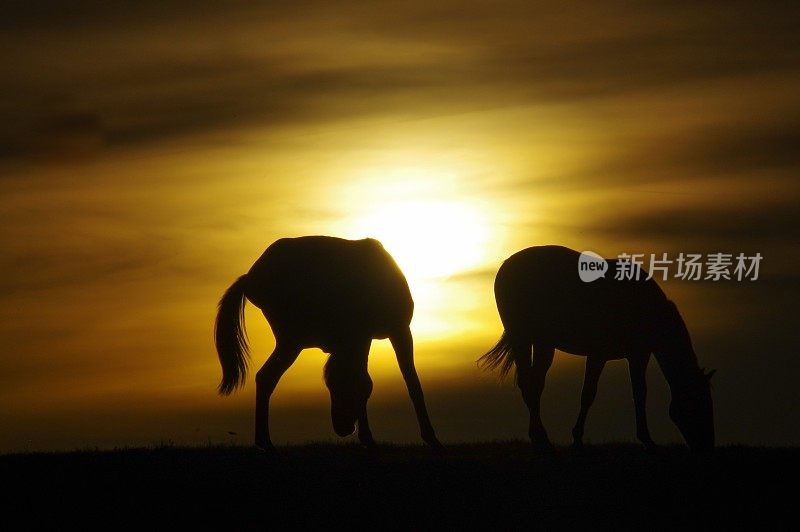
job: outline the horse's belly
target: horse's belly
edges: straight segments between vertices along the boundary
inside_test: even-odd
[[[552,347],[566,353],[583,356],[600,356],[607,360],[612,360],[624,358],[630,355],[634,350],[630,342],[620,341],[613,339],[606,340],[602,339],[588,339],[584,341],[571,337],[554,341]]]
[[[410,322],[414,304],[411,299],[383,291],[352,289],[345,290],[329,285],[307,283],[294,286],[285,284],[268,291],[269,295],[253,302],[262,310],[276,336],[290,337],[308,347],[318,347],[328,352],[354,338],[385,338]]]
[[[578,252],[555,246],[529,248],[512,256],[501,266],[495,281],[495,295],[500,316],[506,329],[519,336],[529,338],[533,344],[539,344],[575,354],[602,354],[610,359],[628,356],[631,352],[645,348],[645,325],[653,307],[663,300],[663,296],[654,281],[618,281],[611,275],[586,284],[578,276]]]
[[[357,337],[386,337],[390,332],[408,326],[413,312],[413,302],[405,278],[391,257],[376,240],[350,241],[328,237],[302,237],[297,239],[282,239],[272,244],[251,268],[247,275],[246,296],[251,302],[262,310],[277,336],[291,337],[292,341],[310,346],[329,347]]]
[[[573,308],[540,309],[529,317],[528,322],[532,343],[554,347],[564,352],[579,355],[601,355],[609,360],[626,357],[632,353],[643,348],[643,341],[640,332],[641,328],[635,315],[627,312],[615,312],[608,309],[591,309],[577,310]]]

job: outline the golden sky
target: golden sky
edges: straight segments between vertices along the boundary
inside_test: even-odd
[[[750,284],[670,281],[662,285],[685,315],[702,365],[719,369],[714,385],[719,439],[723,442],[790,443],[800,439],[800,425],[784,416],[797,399],[797,294],[800,115],[800,37],[797,8],[790,3],[714,2],[595,3],[531,2],[409,2],[355,3],[89,2],[18,4],[5,8],[0,35],[0,247],[0,450],[215,441],[251,442],[253,382],[232,399],[215,396],[220,371],[211,339],[216,302],[224,289],[278,237],[311,234],[380,238],[407,274],[416,303],[417,363],[434,425],[444,441],[525,437],[526,410],[514,387],[476,370],[475,361],[501,334],[492,293],[493,274],[507,255],[531,245],[560,244],[612,256],[625,252],[760,252],[764,257],[760,280]],[[321,372],[324,354],[310,349],[285,376],[274,395],[272,433],[277,443],[333,438]],[[387,342],[374,342],[370,366],[376,386],[369,410],[378,440],[418,441],[414,417]],[[624,362],[608,367],[587,427],[587,439],[633,439],[633,410]],[[578,407],[583,359],[558,354],[545,391],[544,418],[555,441],[566,441]],[[657,441],[680,439],[666,415],[667,390],[655,363],[649,372],[651,428]],[[257,367],[274,345],[264,318],[250,305],[246,317]]]

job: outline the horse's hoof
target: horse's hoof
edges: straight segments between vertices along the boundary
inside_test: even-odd
[[[435,455],[442,455],[446,453],[446,447],[442,443],[437,440],[439,439],[434,439],[426,442],[431,450]]]
[[[653,455],[655,455],[660,452],[662,448],[658,445],[652,442],[651,442],[643,444],[646,453]]]
[[[363,449],[370,452],[376,452],[380,450],[380,446],[373,440],[369,440],[365,441],[361,441],[359,442],[362,448]]]
[[[555,453],[556,449],[550,441],[535,441],[531,443],[535,452],[540,454],[547,455],[551,455]]]
[[[255,445],[256,450],[257,450],[264,454],[275,455],[277,454],[277,451],[273,444],[269,442],[260,442],[262,443],[257,442]]]

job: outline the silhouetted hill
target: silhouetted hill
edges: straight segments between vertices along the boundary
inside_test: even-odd
[[[444,457],[436,457],[424,446],[387,446],[375,454],[353,445],[313,444],[281,448],[278,460],[246,447],[179,448],[175,447],[0,456],[0,476],[8,492],[4,497],[5,522],[19,515],[26,527],[43,522],[89,524],[118,528],[132,523],[157,525],[199,523],[202,528],[287,528],[344,524],[352,528],[415,529],[430,525],[439,527],[510,526],[538,529],[589,527],[663,529],[695,523],[717,526],[726,525],[766,524],[767,519],[795,519],[798,448],[721,447],[711,458],[699,459],[678,446],[650,456],[634,445],[614,444],[587,447],[582,453],[560,448],[553,456],[536,455],[525,442],[452,445]]]

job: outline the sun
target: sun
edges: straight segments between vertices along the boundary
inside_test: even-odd
[[[454,330],[454,317],[451,307],[459,298],[459,293],[452,293],[456,285],[448,282],[455,276],[479,267],[486,254],[488,227],[480,210],[464,201],[430,200],[403,200],[377,206],[354,221],[352,234],[362,237],[367,236],[378,239],[395,260],[407,279],[415,301],[414,329],[416,334],[431,338],[452,334]]]
[[[393,166],[389,165],[366,169],[343,190],[343,204],[347,206],[347,214],[344,218],[345,232],[355,238],[371,237],[380,240],[411,282],[445,278],[477,266],[485,256],[491,220],[479,199],[468,193],[464,177],[457,167],[431,165]]]
[[[465,284],[475,279],[467,274],[484,269],[496,250],[498,237],[494,234],[499,222],[491,205],[477,192],[471,189],[465,175],[456,168],[428,166],[395,166],[387,165],[370,169],[344,186],[340,185],[334,197],[342,215],[329,227],[339,235],[351,239],[372,238],[379,240],[397,263],[408,281],[415,304],[413,327],[415,335],[431,339],[460,334],[465,325],[464,316],[470,307],[470,290],[465,289]]]
[[[487,237],[487,227],[478,210],[463,202],[447,201],[407,200],[381,205],[354,222],[354,231],[380,240],[410,280],[422,281],[451,276],[477,265],[482,257]]]

